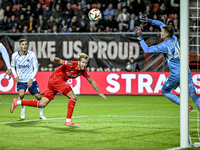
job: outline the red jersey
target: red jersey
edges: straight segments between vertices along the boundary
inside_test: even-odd
[[[59,67],[55,70],[51,76],[52,77],[58,76],[60,77],[65,81],[66,81],[71,78],[75,78],[81,75],[82,75],[86,78],[89,78],[90,77],[88,71],[87,73],[87,69],[83,70],[78,70],[78,61],[63,61],[63,65]]]

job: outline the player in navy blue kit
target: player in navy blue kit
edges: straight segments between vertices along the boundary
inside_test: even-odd
[[[19,46],[20,50],[12,54],[11,68],[17,84],[17,90],[19,94],[19,100],[24,100],[24,96],[27,89],[28,87],[29,92],[37,98],[37,100],[41,100],[41,97],[38,85],[36,80],[35,77],[37,73],[38,69],[38,62],[36,56],[34,52],[28,50],[28,45],[27,40],[23,39],[22,38],[19,42]],[[22,105],[21,114],[21,116],[20,114],[21,119],[25,119],[25,107],[26,106]],[[42,119],[46,119],[46,118],[43,113],[43,108],[39,108],[40,118]]]
[[[176,89],[180,84],[180,49],[177,38],[174,34],[174,28],[166,25],[160,21],[148,19],[146,15],[141,16],[141,22],[146,23],[150,23],[154,25],[159,26],[161,29],[161,33],[160,31],[161,38],[165,41],[160,44],[155,46],[148,47],[148,46],[145,42],[142,37],[142,33],[140,27],[135,27],[135,32],[138,37],[137,39],[138,39],[142,48],[145,53],[163,53],[164,56],[167,61],[170,73],[170,75],[164,83],[162,89],[161,88],[161,93],[171,101],[179,105],[180,105],[180,100],[175,94],[171,93],[171,89]],[[200,100],[197,95],[195,89],[192,79],[192,77],[190,69],[189,70],[189,95],[193,101],[194,101],[200,111]],[[189,111],[193,110],[192,106],[189,106]]]

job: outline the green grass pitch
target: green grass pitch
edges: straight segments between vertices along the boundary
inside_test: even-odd
[[[0,94],[0,150],[165,150],[180,146],[180,110],[179,106],[171,102],[163,96],[107,96],[108,100],[107,101],[100,97],[95,95],[78,95],[76,106],[73,115],[72,121],[81,125],[73,127],[64,126],[67,109],[68,99],[64,96],[60,95],[56,95],[54,100],[51,101],[44,110],[44,114],[49,119],[40,121],[38,108],[26,107],[26,118],[23,120],[20,119],[20,114],[21,108],[17,107],[11,115],[10,109],[13,98],[18,97],[18,95],[8,95]],[[25,95],[25,99],[35,99],[32,95]],[[196,109],[194,103],[190,104]],[[190,148],[195,150],[200,148]],[[195,127],[195,122],[192,126]]]

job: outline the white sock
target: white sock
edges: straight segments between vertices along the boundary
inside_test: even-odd
[[[17,103],[19,105],[21,105],[21,100],[18,100]]]
[[[66,122],[70,122],[72,120],[70,119],[66,119]]]
[[[18,99],[20,102],[17,101],[17,104],[20,105],[21,105],[22,108],[25,109],[25,107],[26,106],[22,105],[21,104],[21,100],[19,96]],[[21,99],[24,100],[25,100],[25,98]],[[18,104],[19,102],[20,104]]]
[[[43,108],[38,108],[39,110],[40,115],[44,114],[43,113]]]

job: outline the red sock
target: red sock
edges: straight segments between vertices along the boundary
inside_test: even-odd
[[[21,100],[21,105],[30,106],[34,107],[38,107],[39,106],[39,102],[41,101],[33,100]]]
[[[74,108],[76,103],[76,99],[73,99],[71,98],[68,103],[68,108],[67,115],[67,119],[71,119],[71,117],[73,113]]]

